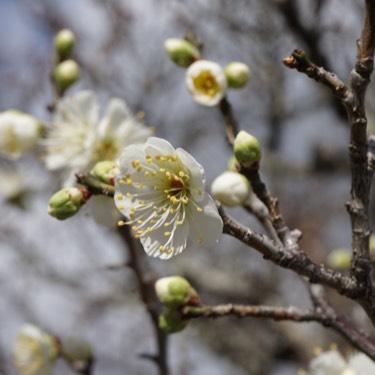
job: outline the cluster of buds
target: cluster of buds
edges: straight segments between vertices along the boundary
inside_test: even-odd
[[[48,333],[36,326],[31,324],[23,324],[20,328],[17,334],[13,348],[13,358],[14,364],[21,375],[51,375],[56,361],[58,357],[64,358],[78,373],[87,373],[83,371],[91,365],[93,358],[93,354],[91,346],[87,341],[80,337],[69,337],[65,339],[60,339],[55,336]]]
[[[105,183],[109,185],[114,185],[117,175],[119,175],[120,171],[119,167],[115,161],[107,160],[105,161],[101,161],[95,164],[95,165],[91,171],[90,170],[90,175],[100,181]]]
[[[200,299],[197,293],[187,280],[179,276],[173,276],[162,278],[156,281],[155,286],[156,295],[165,308],[159,317],[159,327],[164,331],[170,334],[183,330],[188,325],[189,320],[183,317],[180,310],[185,306],[200,306]]]
[[[80,68],[76,61],[70,58],[73,51],[75,43],[75,36],[72,31],[67,29],[63,29],[56,34],[54,40],[54,45],[56,56],[56,64],[52,74],[54,82],[57,88],[61,92],[63,92],[76,82],[80,77]]]
[[[202,105],[209,106],[217,106],[226,94],[227,88],[241,88],[245,86],[251,77],[251,72],[248,66],[241,62],[231,62],[223,69],[220,65],[215,62],[202,59],[199,49],[192,43],[183,39],[167,39],[164,45],[170,59],[177,65],[187,69],[186,76],[186,85],[188,90],[196,102]]]

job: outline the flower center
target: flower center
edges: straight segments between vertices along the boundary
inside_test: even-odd
[[[205,95],[211,97],[215,96],[219,91],[220,93],[220,86],[217,81],[216,79],[209,70],[203,70],[195,77],[193,79],[194,86],[196,90]]]
[[[118,148],[117,148],[115,140],[110,138],[106,138],[101,140],[97,147],[94,157],[97,160],[115,160],[118,154]]]

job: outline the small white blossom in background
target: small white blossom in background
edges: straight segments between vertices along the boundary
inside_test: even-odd
[[[216,177],[211,186],[211,194],[219,201],[224,205],[229,206],[237,206],[245,204],[250,197],[251,189],[249,181],[242,174],[235,172],[231,171],[227,171]]]
[[[366,375],[375,374],[375,363],[363,353],[357,353],[351,356],[346,361],[340,353],[332,349],[331,351],[323,352],[311,361],[308,370],[307,375]]]
[[[216,106],[224,98],[227,88],[227,81],[223,70],[220,65],[214,62],[205,60],[199,60],[191,64],[186,73],[186,84],[189,91],[195,101],[201,105],[210,106]]]
[[[125,103],[119,99],[111,99],[104,116],[100,121],[99,114],[99,106],[98,101],[94,93],[90,91],[82,91],[66,97],[60,101],[56,109],[48,136],[45,141],[46,151],[45,159],[46,167],[51,170],[65,170],[68,176],[65,186],[75,183],[74,172],[88,172],[96,162],[103,160],[117,160],[125,146],[135,143],[143,143],[152,133],[152,129],[145,126],[133,117]]]
[[[52,375],[52,368],[57,357],[58,351],[57,340],[52,336],[44,332],[36,326],[29,324],[25,324],[20,329],[17,335],[13,349],[13,355],[14,363],[21,375]]]
[[[43,129],[41,123],[33,117],[27,114],[14,110],[9,110],[4,112],[0,113],[0,155],[10,159],[18,159],[25,153],[31,151],[38,146],[39,140],[42,135]]]
[[[127,224],[131,225],[136,238],[139,238],[147,254],[151,256],[167,259],[180,253],[186,248],[188,236],[197,244],[205,246],[215,243],[222,232],[223,223],[213,200],[204,190],[205,184],[205,176],[203,168],[192,156],[182,149],[174,149],[170,143],[160,138],[151,137],[144,145],[131,145],[124,150],[120,158],[119,164],[121,172],[116,181],[115,188],[115,204],[122,214],[128,218]]]

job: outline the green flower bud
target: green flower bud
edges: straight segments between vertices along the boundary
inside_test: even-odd
[[[75,42],[75,36],[73,32],[71,30],[67,29],[63,29],[56,34],[54,40],[54,45],[56,52],[58,56],[61,60],[65,59],[70,56],[73,50]]]
[[[261,148],[258,139],[252,135],[244,131],[240,131],[236,137],[234,141],[234,145],[233,147],[235,156],[239,163],[245,167],[251,167],[255,164],[260,162],[261,156]]]
[[[63,354],[66,359],[73,363],[80,362],[86,363],[91,361],[93,357],[92,347],[89,342],[80,337],[71,336],[66,338],[62,339],[61,343],[62,349]]]
[[[58,64],[55,68],[53,72],[53,76],[54,80],[59,87],[64,90],[68,88],[76,82],[80,77],[80,68],[78,64],[73,60],[67,60]]]
[[[65,188],[57,192],[51,197],[49,201],[48,214],[54,217],[59,220],[64,220],[70,217],[75,215],[80,209],[82,205],[86,203],[89,194],[87,190],[83,188],[69,187],[71,188]]]
[[[168,277],[162,278],[156,281],[155,286],[155,290],[158,297],[161,302],[167,307],[175,309],[181,307],[185,305],[199,305],[199,297],[197,293],[187,280],[179,276]]]
[[[331,267],[335,269],[342,270],[348,270],[350,267],[351,258],[352,254],[351,250],[343,248],[339,248],[331,251],[327,258],[327,264]]]
[[[237,158],[236,160],[235,156],[232,156],[229,160],[227,166],[228,170],[233,172],[237,172],[238,171],[237,167],[238,163]]]
[[[181,67],[186,68],[190,65],[195,61],[200,59],[201,55],[198,49],[191,43],[183,39],[175,39],[167,39],[164,44],[165,49],[167,52],[170,59],[177,65]]]
[[[226,67],[224,71],[228,83],[228,87],[233,88],[240,88],[244,87],[251,78],[251,72],[249,68],[246,64],[239,62],[230,62]]]
[[[229,206],[237,206],[242,205],[246,203],[250,196],[251,190],[250,184],[246,177],[237,172],[227,171],[217,177],[213,182],[211,186],[211,192],[215,199],[216,199],[224,205]]]
[[[120,170],[116,162],[107,160],[108,161],[101,161],[95,164],[94,168],[90,171],[90,175],[103,182],[110,185],[114,185],[114,180],[115,182],[116,177],[120,172]]]
[[[188,325],[189,321],[188,319],[183,319],[180,312],[178,310],[172,309],[166,309],[159,317],[159,328],[165,332],[169,334],[175,333],[181,331]]]

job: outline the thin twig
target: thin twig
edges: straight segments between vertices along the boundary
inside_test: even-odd
[[[227,141],[230,146],[233,146],[234,140],[238,132],[238,127],[236,119],[234,117],[231,105],[226,96],[220,101],[219,106],[219,108],[224,120],[226,128],[225,127],[226,133],[226,137]]]

